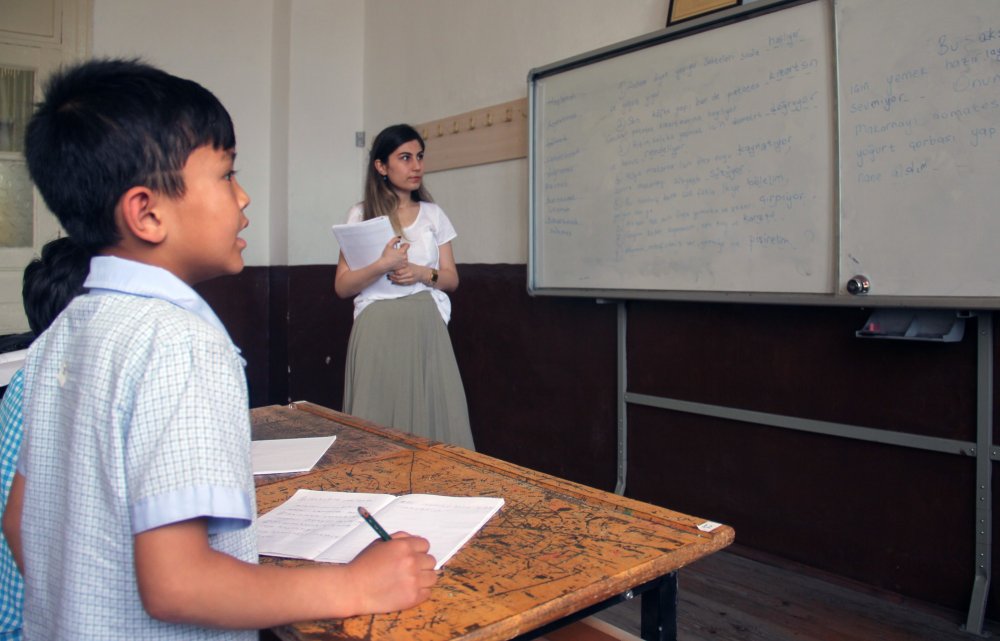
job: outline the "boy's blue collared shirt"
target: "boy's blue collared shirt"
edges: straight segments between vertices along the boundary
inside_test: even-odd
[[[124,293],[165,300],[193,313],[215,327],[228,338],[229,334],[222,323],[212,309],[196,291],[168,270],[155,266],[111,256],[96,256],[91,259],[89,275],[84,284],[94,295],[103,292]],[[241,353],[239,347],[232,345],[237,353]],[[240,356],[245,367],[246,361]]]
[[[238,347],[233,344],[223,324],[205,300],[188,285],[168,270],[156,266],[111,256],[96,256],[91,259],[90,272],[83,286],[93,295],[122,293],[167,301],[194,314],[215,328],[227,338],[242,363],[246,365]],[[137,530],[143,530],[191,517],[187,512],[193,504],[214,505],[219,512],[232,514],[233,518],[217,518],[210,520],[209,532],[221,532],[244,527],[246,523],[236,516],[249,510],[246,498],[228,488],[188,488],[187,491],[158,497],[154,500],[141,500],[133,506],[133,517]]]
[[[257,560],[253,479],[250,461],[250,422],[245,375],[235,347],[213,311],[187,284],[161,268],[103,255],[93,259],[86,294],[77,297],[30,348],[25,368],[25,438],[18,468],[27,478],[22,526],[27,573],[24,630],[37,638],[127,638],[135,640],[255,639],[254,631],[203,630],[193,626],[164,624],[147,616],[135,587],[134,537],[153,528],[195,518],[204,519],[211,548],[251,564]]]

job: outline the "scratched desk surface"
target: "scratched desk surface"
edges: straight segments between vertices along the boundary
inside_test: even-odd
[[[316,464],[313,470],[320,470],[343,464],[394,456],[417,449],[425,449],[431,445],[432,441],[393,430],[342,413],[309,403],[297,403],[290,406],[268,406],[251,410],[252,436],[253,440],[314,437],[336,435],[336,440]],[[255,484],[259,486],[308,473],[294,473],[259,475],[255,476]]]
[[[580,485],[448,445],[435,444],[386,457],[343,464],[257,488],[258,510],[261,515],[282,503],[299,488],[346,491],[503,496],[505,507],[443,567],[439,581],[427,602],[403,612],[297,624],[276,630],[283,639],[318,641],[411,639],[415,641],[510,639],[678,569],[731,543],[735,533],[726,525],[705,533],[697,528],[704,520]],[[263,557],[261,562],[296,565],[308,562]]]

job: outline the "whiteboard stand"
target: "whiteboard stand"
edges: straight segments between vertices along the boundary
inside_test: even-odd
[[[966,625],[960,627],[965,631],[980,636],[988,636],[983,629],[991,579],[992,509],[991,462],[1000,460],[1000,448],[992,443],[994,390],[993,385],[993,314],[988,311],[977,312],[977,406],[976,441],[963,441],[755,411],[629,392],[627,388],[626,335],[626,303],[621,301],[618,310],[618,377],[619,387],[618,410],[618,477],[615,493],[624,494],[627,483],[627,404],[632,404],[752,424],[948,454],[974,457],[976,470],[974,494],[976,498],[975,549],[973,586]]]
[[[627,318],[626,305],[625,301],[619,301],[617,309],[617,346],[618,364],[617,381],[618,385],[617,406],[618,453],[617,474],[615,493],[624,496],[627,477],[627,390],[627,343],[626,338]]]
[[[992,511],[992,460],[999,457],[992,442],[993,404],[993,354],[994,350],[993,319],[991,311],[979,314],[977,352],[977,437],[975,453],[976,459],[976,479],[975,568],[972,592],[967,620],[962,629],[980,636],[989,636],[983,629],[991,579]]]

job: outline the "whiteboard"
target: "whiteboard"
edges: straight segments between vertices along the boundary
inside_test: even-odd
[[[763,0],[537,69],[529,73],[529,292],[539,294],[817,303],[823,304],[994,308],[1000,306],[1000,10],[999,0]],[[848,294],[846,285],[857,274],[871,284],[867,295]]]
[[[955,0],[917,3],[912,0],[843,0],[835,4],[839,65],[842,249],[839,271],[847,277],[863,273],[871,282],[871,294],[944,297],[995,297],[1000,295],[1000,22],[1000,3],[995,0]]]
[[[743,292],[830,293],[835,286],[835,175],[829,169],[835,153],[831,19],[827,3],[811,2],[615,55],[549,75],[539,74],[532,84],[532,289],[561,288]]]

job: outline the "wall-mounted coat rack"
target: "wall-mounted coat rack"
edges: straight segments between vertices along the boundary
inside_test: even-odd
[[[424,168],[426,173],[526,157],[528,142],[528,112],[527,97],[516,100],[417,125],[414,126],[426,142],[426,156]]]

